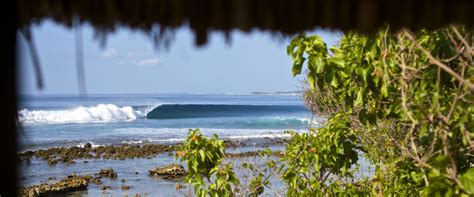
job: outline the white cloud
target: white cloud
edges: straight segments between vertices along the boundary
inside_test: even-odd
[[[116,49],[112,48],[106,50],[100,55],[105,58],[110,58],[114,57],[118,55],[118,51]]]
[[[143,66],[157,66],[161,63],[160,62],[158,58],[152,58],[150,59],[145,59],[137,62],[136,65]]]

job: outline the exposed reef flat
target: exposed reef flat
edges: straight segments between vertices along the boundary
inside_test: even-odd
[[[67,147],[43,149],[32,151],[27,151],[19,153],[20,160],[28,162],[32,157],[47,160],[49,165],[54,165],[58,163],[63,163],[70,164],[75,163],[75,159],[107,159],[120,160],[138,158],[149,158],[161,153],[173,151],[176,145],[163,145],[157,144],[135,145],[126,144],[118,145],[112,145],[93,147],[87,144],[83,147]]]
[[[57,182],[49,184],[48,183],[44,183],[27,187],[20,188],[19,196],[24,197],[34,197],[56,195],[63,195],[72,192],[76,191],[87,190],[90,183],[91,184],[100,185],[100,190],[105,190],[118,189],[113,187],[109,185],[102,185],[101,179],[106,178],[115,179],[118,177],[117,173],[111,168],[107,169],[101,169],[100,172],[96,173],[92,175],[84,175],[80,176],[75,174],[70,175],[63,179]],[[155,168],[149,171],[150,175],[164,178],[169,180],[173,179],[177,179],[181,178],[186,175],[186,172],[182,166],[175,164],[171,164],[164,166]],[[121,185],[120,188],[122,190],[128,190],[133,187],[129,185]],[[123,183],[127,180],[123,179],[122,178],[121,182]]]
[[[175,164],[172,164],[164,166],[160,167],[157,167],[149,171],[150,176],[152,176],[156,177],[170,180],[171,179],[179,179],[183,177],[187,174],[183,166],[181,165]]]
[[[24,174],[20,178],[23,186],[20,191],[20,196],[52,196],[71,195],[76,196],[91,195],[120,194],[132,196],[136,194],[143,195],[155,192],[156,184],[160,185],[160,190],[177,195],[184,192],[180,189],[188,187],[181,179],[186,175],[186,171],[172,156],[177,147],[177,144],[121,144],[101,146],[94,146],[87,144],[77,147],[60,147],[27,151],[19,153]],[[275,157],[282,153],[274,145],[279,148],[284,143],[282,139],[266,138],[267,139],[238,140],[230,139],[224,140],[228,151],[224,157],[230,161],[245,159],[251,159],[261,157],[259,150],[271,146]]]
[[[59,147],[44,149],[26,151],[19,153],[20,161],[29,162],[33,157],[47,161],[49,165],[55,165],[59,163],[70,164],[74,164],[76,159],[85,159],[84,163],[90,162],[86,159],[104,159],[121,160],[139,158],[151,158],[159,154],[168,152],[170,153],[175,150],[178,144],[144,144],[140,145],[132,144],[108,145],[104,146],[93,147],[88,143],[81,147]],[[274,145],[281,145],[286,139],[279,139],[265,138],[267,139],[251,140],[224,140],[227,148],[236,148],[246,146],[253,146],[257,145],[260,147],[266,147]],[[256,156],[257,152],[253,153],[238,153],[240,154],[229,153],[227,157],[241,157]]]
[[[75,175],[75,174],[67,176],[67,177],[57,182],[51,184],[45,183],[22,188],[20,188],[19,192],[19,196],[24,197],[29,197],[46,196],[55,194],[58,195],[81,190],[87,190],[88,185],[91,183],[99,185],[103,183],[101,181],[102,177],[98,174],[102,173],[102,169],[101,172],[96,174],[97,176],[86,175],[82,176]],[[109,170],[114,173],[113,168]]]
[[[63,194],[67,192],[77,191],[82,190],[86,190],[89,183],[88,179],[84,177],[76,176],[73,177],[64,179],[58,182],[53,184],[49,184],[45,183],[44,184],[36,185],[24,188],[21,188],[20,191],[19,196],[24,197],[33,197],[49,195],[56,194]]]
[[[245,152],[231,153],[227,153],[226,152],[225,157],[229,159],[230,158],[237,158],[254,157],[260,157],[261,155],[260,151],[249,151]],[[271,152],[272,156],[279,157],[281,157],[283,154],[283,152],[276,150]]]

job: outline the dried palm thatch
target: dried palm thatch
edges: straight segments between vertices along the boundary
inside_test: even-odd
[[[195,34],[195,41],[197,45],[204,45],[207,41],[208,34],[212,31],[221,31],[227,33],[236,29],[247,32],[255,29],[290,35],[306,30],[310,30],[316,27],[335,28],[342,30],[357,30],[368,33],[387,23],[394,29],[405,27],[412,29],[422,28],[437,28],[452,23],[458,23],[473,27],[474,23],[474,16],[471,12],[474,7],[474,1],[470,0],[327,0],[298,0],[294,1],[278,0],[135,0],[131,1],[121,0],[83,0],[79,1],[65,0],[18,0],[18,22],[20,27],[27,26],[45,19],[51,19],[70,28],[77,22],[91,24],[98,33],[103,35],[113,32],[119,27],[124,27],[137,31],[155,34],[158,39],[167,31],[175,29],[187,24]]]

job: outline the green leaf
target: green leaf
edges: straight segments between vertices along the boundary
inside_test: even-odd
[[[381,92],[383,97],[388,97],[388,90],[387,85],[384,81],[384,83],[382,83]]]
[[[337,71],[338,75],[342,78],[347,78],[350,76],[347,74],[343,71]]]
[[[363,69],[361,70],[361,74],[363,78],[364,82],[367,82],[368,70],[366,67],[365,69]]]
[[[441,174],[441,173],[438,169],[434,168],[428,173],[428,176],[431,178],[436,178],[440,176]]]
[[[441,169],[447,167],[448,163],[449,165],[449,160],[447,156],[442,154],[438,154],[437,156],[430,160],[432,164],[431,164],[433,167]]]
[[[419,131],[420,138],[421,137],[425,137],[427,135],[428,129],[426,126],[422,126]]]
[[[196,162],[194,162],[192,166],[192,167],[195,173],[196,172],[198,171],[198,163]]]
[[[338,86],[338,81],[336,75],[333,75],[331,82],[331,86],[335,88],[339,87]]]
[[[359,90],[357,93],[356,103],[355,101],[354,106],[360,106],[362,104],[363,100],[363,89],[359,89]]]
[[[206,158],[206,154],[205,154],[204,150],[199,150],[200,155],[203,162],[204,162]]]
[[[342,58],[338,57],[330,57],[332,58],[328,58],[328,62],[332,63],[338,67],[340,68],[344,68],[344,60]]]
[[[331,52],[333,52],[333,54],[338,55],[338,54],[342,54],[343,53],[341,49],[337,47],[330,47]]]
[[[293,77],[297,76],[297,75],[301,74],[302,68],[303,63],[305,59],[304,57],[298,57],[294,62],[294,64],[292,70]]]
[[[371,58],[376,58],[377,56],[377,49],[376,45],[372,45],[374,46],[372,47],[370,52],[371,56]]]
[[[464,188],[465,191],[470,194],[474,194],[474,168],[471,168],[467,171],[462,175],[461,175],[459,179]]]
[[[314,73],[310,71],[309,73],[308,71],[307,77],[308,83],[313,91],[315,88],[315,82]]]

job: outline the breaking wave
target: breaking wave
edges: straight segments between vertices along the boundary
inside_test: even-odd
[[[125,106],[121,107],[111,104],[100,104],[96,106],[86,107],[82,106],[71,109],[51,110],[34,110],[24,109],[19,111],[18,114],[20,123],[24,123],[28,124],[35,123],[90,123],[95,122],[100,123],[100,122],[123,121],[131,121],[140,118],[145,117],[148,112],[157,106],[149,107],[152,109],[148,109],[136,110],[130,106]]]
[[[83,106],[67,109],[23,109],[18,112],[20,123],[27,124],[32,124],[37,123],[44,124],[67,123],[97,123],[121,121],[132,121],[140,118],[153,119],[177,119],[200,118],[235,117],[265,117],[278,115],[308,113],[304,106],[282,105],[222,105],[200,104],[170,104],[143,106],[119,106],[112,104],[99,104],[95,106]],[[309,120],[296,118],[280,118],[261,118],[250,121],[237,121],[236,123],[241,124],[246,127],[281,127],[303,125],[307,124]]]

